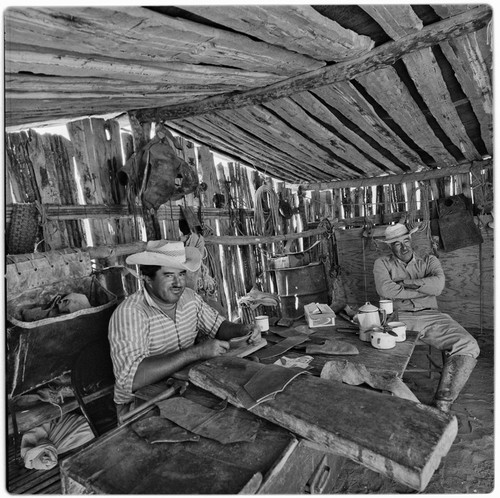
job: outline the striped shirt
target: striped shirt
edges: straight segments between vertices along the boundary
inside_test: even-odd
[[[144,288],[126,298],[117,308],[111,318],[109,326],[109,338],[115,379],[114,398],[115,403],[119,404],[128,403],[133,399],[132,390],[133,380],[138,367],[142,360],[148,357],[185,349],[193,345],[197,337],[214,338],[225,318],[204,302],[202,298],[191,289],[186,287],[177,304],[175,321],[168,317],[153,300]]]

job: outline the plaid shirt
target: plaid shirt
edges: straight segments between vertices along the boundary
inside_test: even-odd
[[[114,398],[115,403],[119,404],[128,403],[133,399],[132,390],[133,379],[139,365],[144,358],[185,349],[193,345],[198,335],[213,339],[225,318],[204,302],[200,296],[190,289],[186,287],[177,304],[175,322],[160,309],[145,289],[140,290],[130,296],[121,303],[112,315],[109,326],[109,338],[115,379]]]

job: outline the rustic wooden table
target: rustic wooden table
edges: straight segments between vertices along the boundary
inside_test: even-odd
[[[103,436],[61,463],[61,471],[63,494],[93,493],[98,494],[126,493],[141,494],[196,494],[217,493],[226,494],[263,492],[284,494],[312,492],[330,492],[345,459],[293,434],[286,430],[259,418],[261,424],[255,441],[251,443],[222,444],[214,440],[202,437],[199,442],[191,442],[150,444],[134,432],[132,424],[126,424]],[[379,371],[392,371],[402,376],[413,350],[417,333],[407,333],[407,340],[390,350],[377,350],[368,343],[360,341],[355,330],[343,331],[345,324],[340,324],[335,327],[316,329],[310,336],[316,338],[334,337],[355,345],[359,351],[359,355],[351,356],[314,355],[311,372],[318,376],[324,363],[330,359],[345,358],[353,362],[361,362],[369,369]],[[191,386],[183,396],[199,401],[200,396],[209,404],[221,401],[211,394]],[[161,382],[142,391],[143,398],[152,397],[166,387]],[[306,352],[289,350],[281,356],[296,357]],[[274,339],[273,332],[279,329],[273,328],[265,338]],[[273,357],[264,363],[274,362],[278,357]],[[270,340],[268,348],[275,342]],[[283,339],[276,335],[276,340]]]
[[[394,348],[386,350],[375,349],[370,342],[360,341],[358,334],[358,329],[348,322],[337,318],[335,326],[310,329],[315,331],[310,334],[311,339],[336,339],[354,346],[359,350],[359,355],[333,355],[319,354],[309,355],[314,357],[311,364],[313,374],[319,375],[323,366],[328,360],[345,359],[352,363],[365,365],[368,370],[376,372],[393,372],[401,378],[413,353],[418,337],[418,333],[413,331],[406,331],[406,341],[397,343]],[[275,333],[280,331],[280,327],[275,326],[270,328],[269,334],[265,336],[270,344],[284,339]],[[305,354],[305,343],[279,356],[296,357]],[[294,323],[294,327],[306,326],[305,321],[299,320]],[[273,363],[278,357],[262,361],[266,363]]]
[[[134,431],[134,423],[127,423],[92,442],[77,453],[61,462],[61,477],[63,494],[251,494],[258,492],[269,494],[315,493],[330,492],[345,459],[331,452],[326,454],[323,449],[308,441],[294,436],[291,432],[246,411],[228,405],[226,409],[233,412],[232,417],[254,418],[259,429],[253,441],[224,444],[210,438],[202,437],[196,442],[162,443],[151,444]],[[182,396],[209,408],[214,408],[221,400],[209,393],[191,385]],[[143,418],[158,414],[156,409],[145,414]],[[162,382],[150,391],[162,390]]]

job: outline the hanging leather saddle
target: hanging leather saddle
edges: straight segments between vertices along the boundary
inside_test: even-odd
[[[121,185],[135,187],[135,193],[139,195],[145,207],[157,210],[161,205],[170,200],[179,200],[187,194],[194,192],[200,183],[195,167],[176,155],[174,136],[164,127],[160,126],[157,130],[155,137],[143,147],[133,154],[118,173],[118,180]]]

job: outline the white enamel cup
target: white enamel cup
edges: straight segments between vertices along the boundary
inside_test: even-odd
[[[395,347],[396,341],[395,337],[382,331],[376,331],[371,333],[371,343],[374,348],[381,349],[391,349]]]
[[[390,322],[386,325],[389,327],[393,330],[393,332],[397,334],[397,337],[395,337],[396,342],[402,342],[406,340],[406,324],[402,322]]]
[[[393,302],[390,300],[380,300],[379,303],[379,309],[381,310],[385,310],[387,316],[392,314],[393,312]]]
[[[261,332],[265,332],[269,331],[269,317],[265,315],[255,316],[255,323],[258,327]]]

